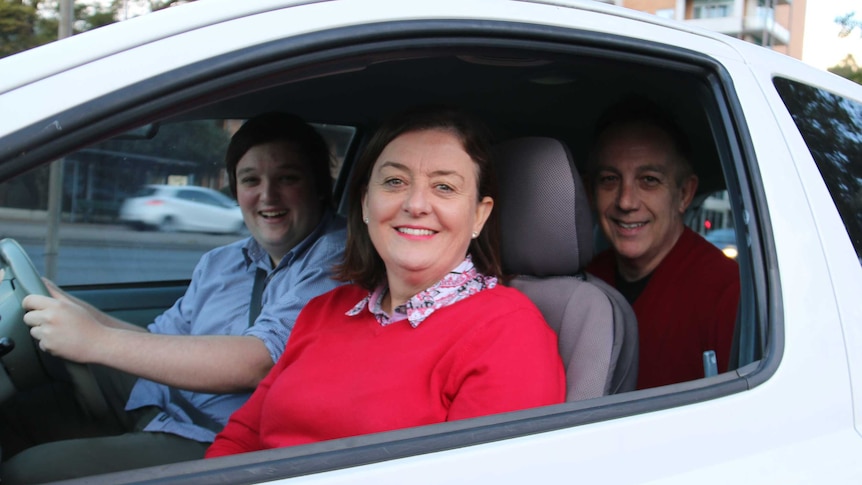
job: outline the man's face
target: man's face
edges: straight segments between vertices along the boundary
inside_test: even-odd
[[[269,254],[275,265],[297,244],[313,231],[322,218],[322,206],[311,169],[296,147],[286,142],[273,142],[251,147],[238,162],[236,170],[237,188],[237,198],[246,226],[252,235]]]
[[[693,174],[678,184],[679,163],[674,156],[670,137],[660,129],[644,124],[629,124],[611,128],[601,136],[593,188],[595,207],[602,230],[615,250],[620,273],[627,281],[635,281],[644,277],[654,270],[675,244],[684,227],[682,217],[693,196],[697,186],[697,178]]]

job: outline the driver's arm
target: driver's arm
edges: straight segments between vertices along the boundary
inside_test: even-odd
[[[43,277],[43,281],[51,296],[59,300],[63,300],[71,302],[80,306],[88,312],[93,319],[106,326],[119,329],[143,332],[147,332],[146,328],[118,319],[94,307],[90,304],[64,291],[49,279]]]
[[[167,335],[105,327],[96,340],[89,343],[89,362],[109,366],[154,381],[178,388],[209,393],[229,393],[251,391],[263,379],[273,364],[269,351],[260,339],[251,336],[183,335]]]
[[[179,388],[210,393],[223,393],[252,390],[274,364],[269,352],[260,339],[248,336],[202,335],[168,335],[104,325],[94,319],[89,309],[72,300],[57,299],[39,295],[29,295],[21,302],[28,311],[24,318],[25,323],[31,327],[31,335],[39,341],[40,348],[57,356],[78,362],[102,364],[151,380]]]

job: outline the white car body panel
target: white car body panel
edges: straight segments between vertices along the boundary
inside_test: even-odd
[[[119,55],[105,57],[76,69],[65,70],[52,76],[16,89],[0,98],[0,112],[18,112],[21,117],[14,120],[0,120],[0,136],[10,133],[14,128],[50,118],[52,113],[68,109],[121,88],[194,62],[273,40],[307,33],[366,23],[442,18],[477,19],[535,23],[603,31],[612,34],[630,32],[645,38],[660,38],[674,45],[685,45],[692,50],[707,53],[717,58],[738,58],[734,50],[722,42],[715,42],[716,36],[691,35],[681,31],[668,31],[661,26],[562,7],[554,7],[553,15],[548,15],[547,6],[516,2],[502,4],[494,0],[418,2],[414,3],[401,2],[393,4],[385,1],[357,2],[350,0],[346,2],[321,2],[300,7],[284,8],[182,32],[135,46],[130,45]],[[161,13],[170,14],[170,9],[127,21],[140,29],[150,27],[159,31],[162,20]],[[62,45],[49,55],[63,58],[81,47]],[[205,50],[179,50],[174,47],[178,43],[206,46]],[[13,57],[7,66],[0,61],[0,70],[13,73],[18,60]],[[165,22],[182,21],[166,14]],[[66,96],[56,100],[55,92],[67,92]],[[124,31],[118,29],[116,34],[123,35]],[[118,35],[111,35],[111,41]]]
[[[34,62],[43,68],[7,77],[0,86],[0,112],[15,112],[17,117],[0,117],[0,136],[111,92],[189,64],[272,40],[347,26],[422,19],[452,18],[534,23],[647,39],[693,50],[720,62],[730,75],[747,124],[741,131],[750,133],[777,258],[777,267],[768,268],[771,284],[780,284],[780,311],[784,343],[780,366],[766,382],[747,391],[694,404],[544,433],[272,482],[321,484],[454,483],[660,483],[664,484],[793,483],[862,483],[861,396],[854,396],[862,384],[862,268],[816,165],[798,131],[772,86],[773,75],[804,80],[861,101],[858,89],[775,54],[711,33],[685,29],[667,30],[667,22],[633,13],[629,18],[619,9],[586,2],[569,2],[584,9],[516,2],[448,0],[431,2],[346,1],[313,3],[280,1],[238,2],[231,0],[201,0],[177,13],[169,10],[116,25],[43,50],[31,56],[0,61],[0,72],[13,72],[17,66]],[[200,50],[175,49],[177,43],[202,46]],[[194,22],[186,22],[185,15],[200,13]],[[60,91],[68,94],[59,99],[52,94]]]

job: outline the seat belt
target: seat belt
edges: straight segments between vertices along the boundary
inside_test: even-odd
[[[256,319],[260,314],[262,306],[262,295],[267,274],[267,271],[261,268],[257,268],[256,272],[250,300],[249,313],[249,321],[248,325],[249,327],[253,326]]]

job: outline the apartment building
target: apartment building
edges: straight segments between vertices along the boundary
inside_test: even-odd
[[[771,48],[777,51],[801,59],[806,0],[596,0],[685,22]]]
[[[685,22],[764,46],[801,60],[806,0],[595,0],[652,14],[661,17]],[[695,207],[687,216],[686,223],[699,233],[708,235],[712,231],[718,229],[729,229],[733,227],[729,199],[726,192],[720,192],[695,202]]]

